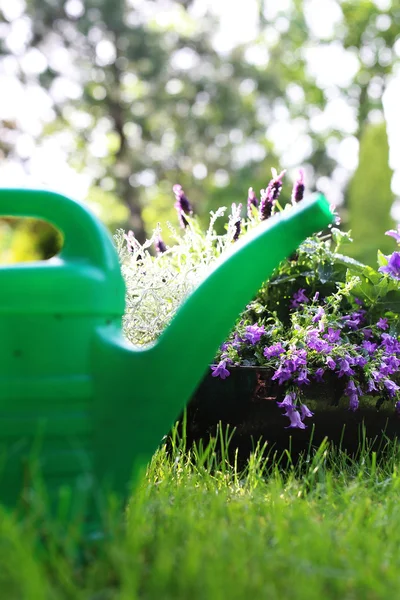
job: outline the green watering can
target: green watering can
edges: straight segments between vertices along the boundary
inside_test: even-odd
[[[47,261],[0,267],[0,501],[15,508],[32,498],[35,478],[39,476],[50,502],[68,495],[78,514],[91,518],[100,511],[103,494],[112,493],[123,499],[127,497],[134,473],[138,473],[148,461],[202,379],[219,346],[228,335],[237,317],[282,259],[291,254],[306,237],[326,227],[333,218],[326,200],[322,196],[305,201],[265,222],[232,246],[232,251],[218,261],[206,279],[185,302],[156,343],[146,348],[135,348],[122,336],[121,323],[125,300],[125,288],[116,251],[105,227],[82,205],[56,193],[41,190],[0,189],[0,215],[38,218],[50,222],[64,234],[64,245],[59,255]]]

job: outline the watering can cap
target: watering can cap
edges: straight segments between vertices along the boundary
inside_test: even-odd
[[[59,255],[47,261],[0,266],[0,314],[73,314],[123,316],[125,300],[125,287],[120,268],[118,257],[109,234],[103,225],[85,206],[62,195],[50,191],[29,189],[0,189],[0,216],[31,217],[48,221],[61,231],[64,237],[64,245]]]

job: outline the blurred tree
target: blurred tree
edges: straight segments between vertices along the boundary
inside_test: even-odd
[[[392,172],[389,166],[389,150],[385,123],[371,124],[365,126],[361,137],[359,165],[349,185],[347,202],[350,214],[350,225],[354,242],[348,248],[350,254],[355,258],[372,266],[377,267],[377,250],[380,249],[384,253],[391,253],[393,249],[393,240],[383,234],[394,226],[393,220],[390,216],[390,211],[394,198],[391,189]]]
[[[49,108],[45,120],[27,133],[24,121],[0,125],[0,154],[21,160],[29,171],[32,150],[49,139],[64,151],[72,167],[92,181],[87,199],[112,229],[118,226],[133,229],[141,241],[159,220],[174,219],[172,184],[181,182],[201,217],[220,203],[246,201],[248,187],[265,187],[271,166],[291,167],[306,162],[308,181],[318,182],[337,171],[338,159],[334,149],[345,138],[360,135],[363,123],[374,117],[373,112],[380,102],[380,81],[390,75],[395,58],[392,49],[400,21],[398,6],[379,8],[373,1],[347,2],[332,0],[341,16],[331,36],[320,35],[311,26],[306,8],[315,0],[275,3],[259,0],[259,31],[255,39],[245,44],[233,44],[230,50],[218,49],[213,38],[217,25],[214,16],[196,14],[193,1],[129,0],[17,0],[0,2],[0,67],[16,75],[28,93],[40,95]],[[308,67],[308,50],[339,46],[346,51],[343,58],[355,56],[361,66],[354,82],[324,86]],[[341,99],[356,113],[355,125],[347,126],[340,117],[330,123],[327,115],[338,112],[337,99]]]

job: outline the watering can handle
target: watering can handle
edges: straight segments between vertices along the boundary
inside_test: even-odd
[[[52,224],[64,234],[64,242],[60,257],[68,261],[75,260],[85,260],[104,271],[113,271],[119,268],[118,258],[107,230],[97,218],[83,205],[55,192],[38,189],[12,189],[2,188],[0,192],[0,216],[31,217],[44,220]]]

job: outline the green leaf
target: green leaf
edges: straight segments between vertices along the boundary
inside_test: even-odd
[[[377,261],[379,266],[386,266],[388,263],[388,259],[378,248],[377,257]]]

